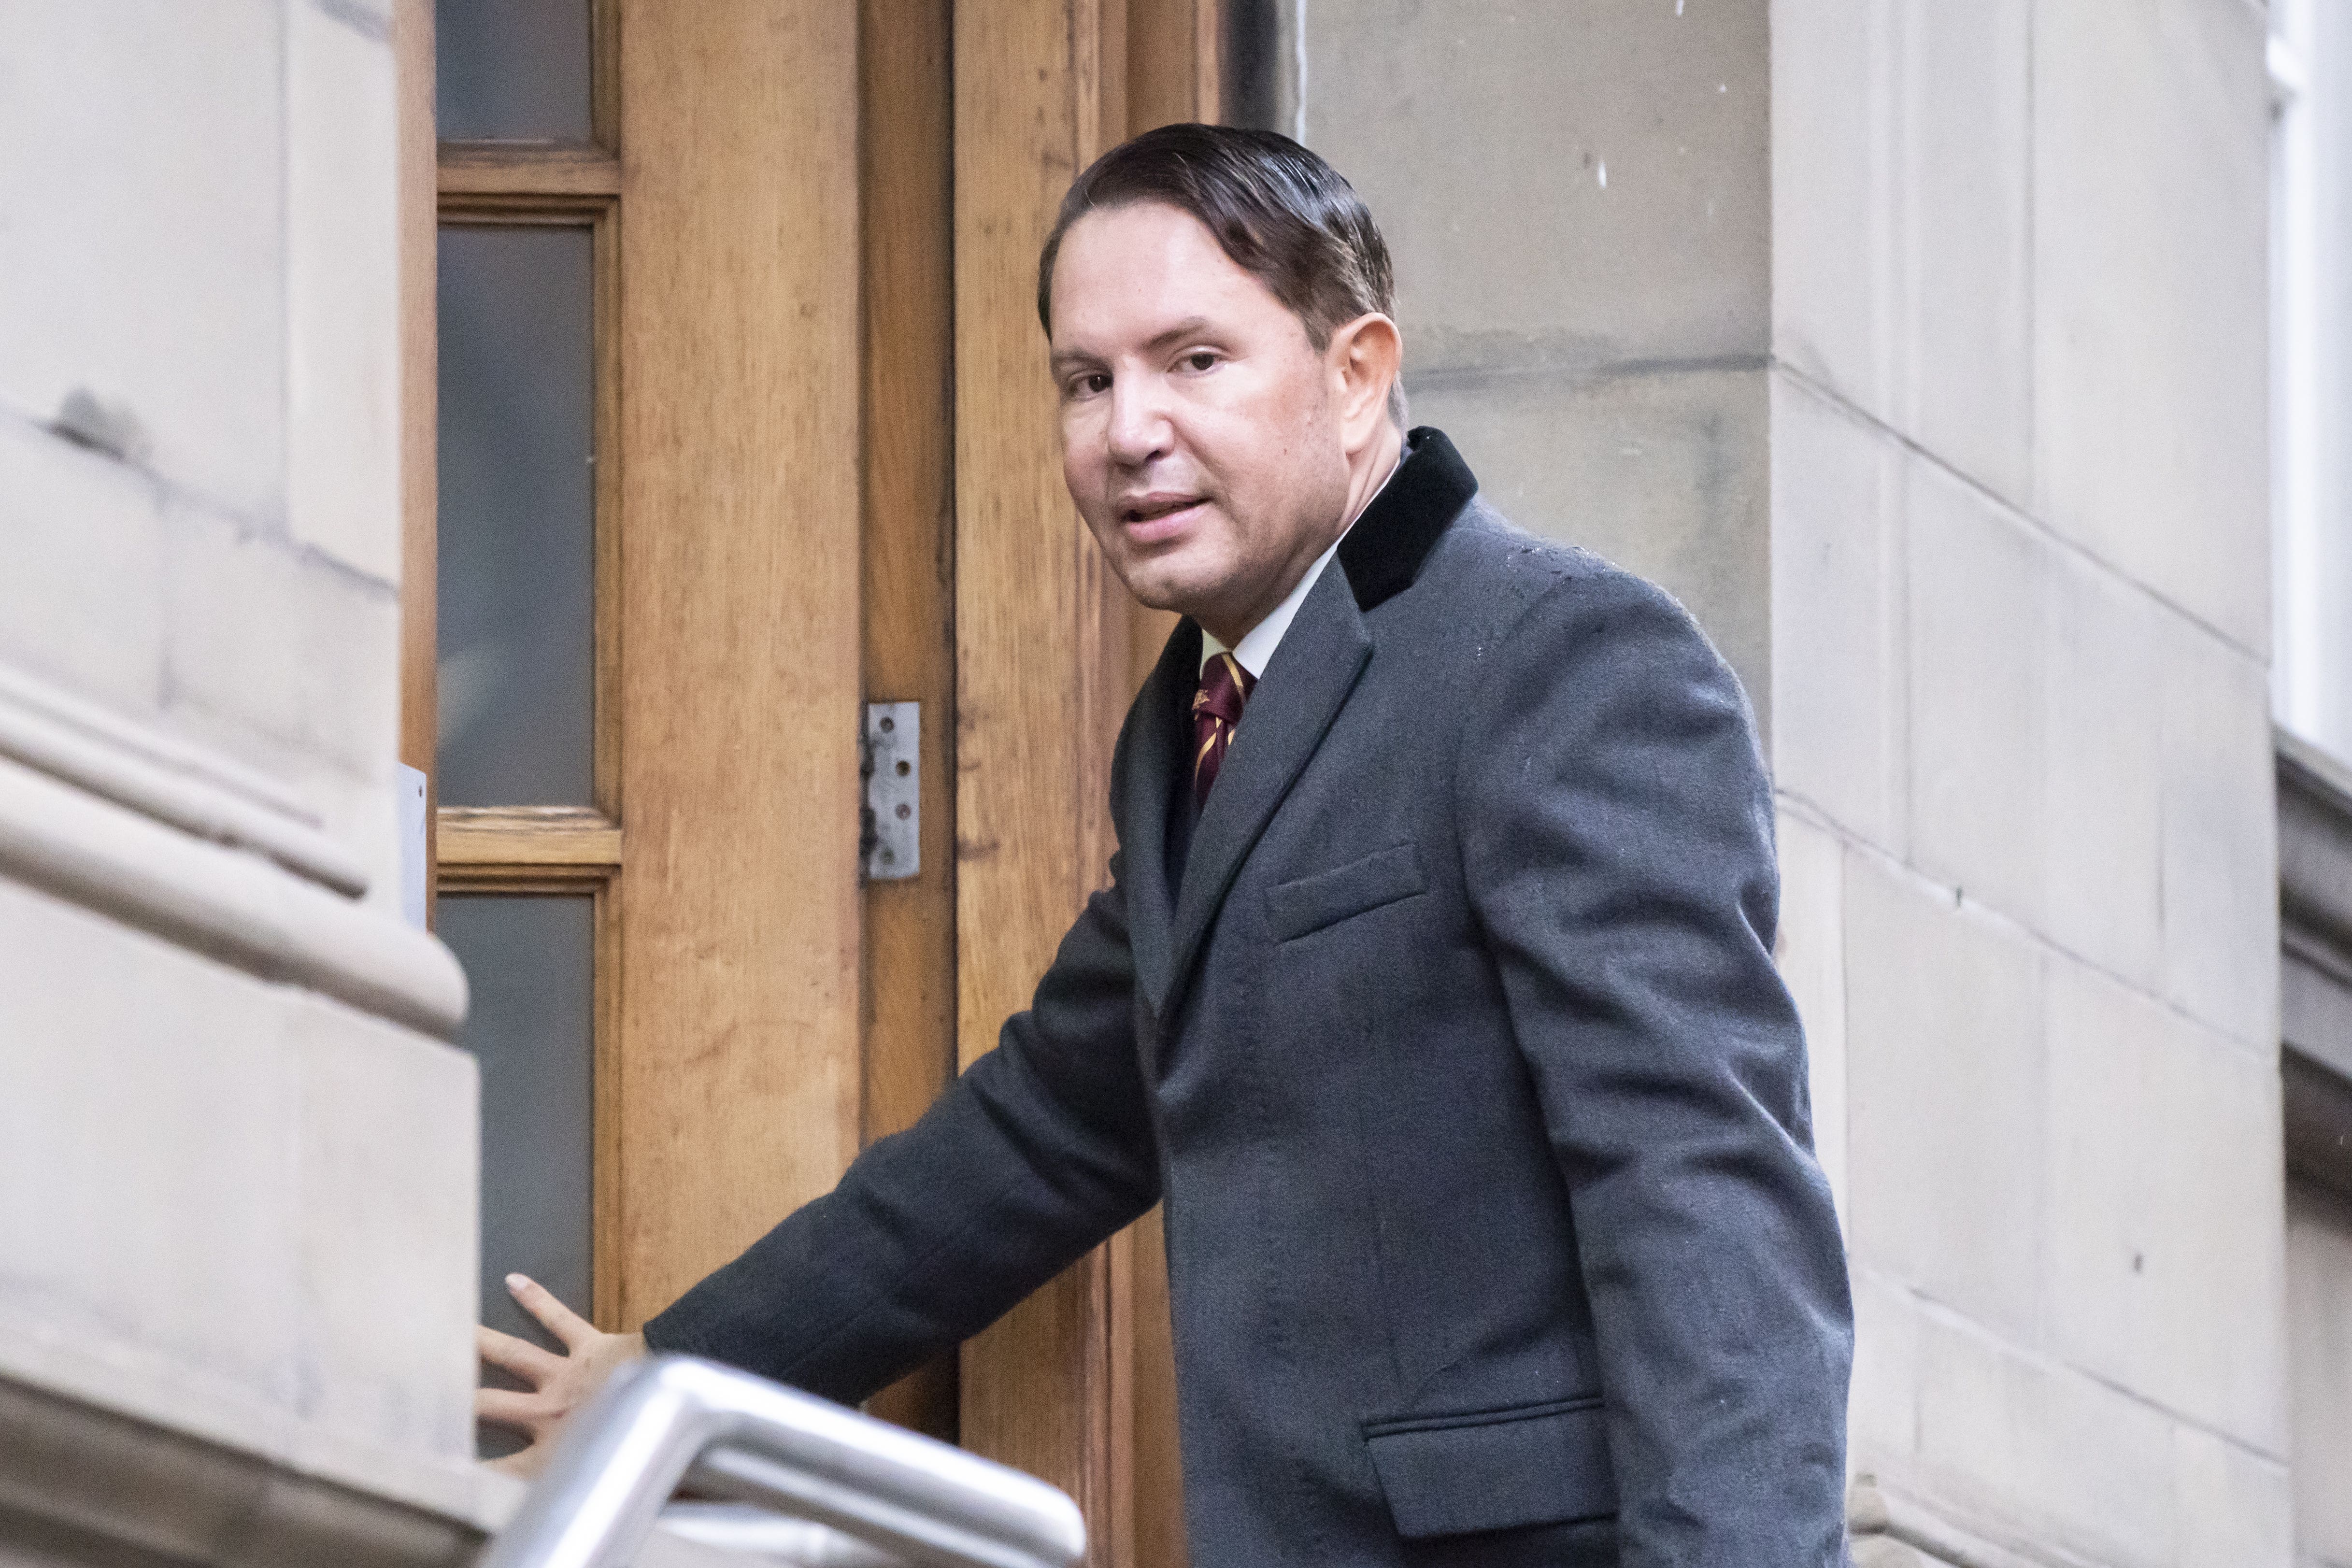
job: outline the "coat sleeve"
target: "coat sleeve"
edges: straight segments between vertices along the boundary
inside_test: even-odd
[[[845,1403],[863,1399],[926,1359],[981,1330],[1158,1199],[1159,1165],[1142,1089],[1134,1035],[1131,963],[1116,858],[1111,889],[1095,895],[1063,942],[1030,1007],[1003,1025],[998,1047],[972,1064],[913,1127],[869,1145],[831,1193],[806,1205],[644,1327],[649,1347],[717,1359]]]
[[[1624,1568],[1746,1568],[1843,1562],[1843,1443],[1853,1326],[1843,1250],[1827,1184],[1811,1153],[1805,1052],[1800,1022],[1770,957],[1779,901],[1770,797],[1747,706],[1734,678],[1678,605],[1639,579],[1605,570],[1556,583],[1486,655],[1456,777],[1467,888],[1492,949],[1570,1203],[1581,1270],[1595,1320]]]

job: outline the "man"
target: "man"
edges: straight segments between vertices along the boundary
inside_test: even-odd
[[[1843,1255],[1826,1186],[1810,1153],[1802,1036],[1769,956],[1777,899],[1769,797],[1742,694],[1706,640],[1664,594],[1585,554],[1518,533],[1476,499],[1473,476],[1440,432],[1402,433],[1389,258],[1367,211],[1322,160],[1277,135],[1177,125],[1118,147],[1081,175],[1043,253],[1040,285],[1071,494],[1113,567],[1142,601],[1185,614],[1125,723],[1112,775],[1118,855],[1025,1011],[911,1131],[874,1144],[840,1183],[633,1336],[598,1336],[527,1284],[518,1292],[573,1345],[567,1360],[488,1336],[485,1351],[540,1392],[482,1395],[484,1415],[543,1433],[615,1362],[648,1347],[704,1354],[850,1402],[987,1323],[1156,1200],[1164,1200],[1191,1550],[1202,1568],[1296,1563],[1796,1566],[1843,1561],[1843,1429],[1852,1330]]]

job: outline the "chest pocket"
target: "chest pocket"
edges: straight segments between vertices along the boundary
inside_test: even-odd
[[[1277,942],[1288,942],[1318,931],[1353,917],[1423,892],[1427,888],[1414,843],[1398,844],[1338,868],[1273,887],[1264,895],[1271,933]]]

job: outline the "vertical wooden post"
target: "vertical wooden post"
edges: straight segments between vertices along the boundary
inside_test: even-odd
[[[1124,89],[1123,11],[1106,26],[1104,7],[1125,0],[997,0],[956,7],[954,51],[959,915],[959,1046],[965,1065],[993,1047],[1003,1019],[1024,1005],[1073,917],[1107,872],[1108,747],[1129,692],[1126,602],[1077,519],[1060,475],[1055,407],[1034,304],[1037,252],[1070,180],[1105,145],[1106,65]],[[1124,1301],[1121,1242],[1084,1260],[964,1349],[961,1427],[964,1444],[1068,1489],[1087,1514],[1097,1563],[1129,1563]]]
[[[871,883],[865,889],[865,1137],[868,1142],[913,1123],[956,1072],[955,658],[954,571],[950,0],[861,0],[860,85],[865,438],[865,693],[868,700],[922,703],[920,875]],[[868,1401],[869,1412],[952,1442],[959,1433],[957,1359],[951,1352]]]

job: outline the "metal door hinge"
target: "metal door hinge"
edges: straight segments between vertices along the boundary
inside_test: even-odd
[[[864,790],[860,857],[865,877],[870,880],[910,879],[919,873],[919,702],[867,703],[860,747]]]

